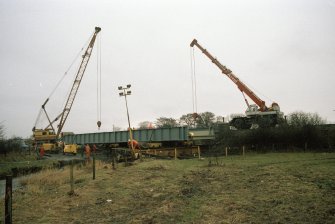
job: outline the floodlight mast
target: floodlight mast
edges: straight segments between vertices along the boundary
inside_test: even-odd
[[[128,123],[129,134],[131,150],[132,156],[134,160],[135,157],[134,147],[132,131],[130,123],[130,119],[128,107],[127,100],[127,95],[131,95],[131,91],[129,90],[128,89],[132,86],[129,84],[125,87],[119,86],[118,89],[119,90],[123,92],[119,92],[119,96],[121,97],[124,96],[125,98],[126,108]]]

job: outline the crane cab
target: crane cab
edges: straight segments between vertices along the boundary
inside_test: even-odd
[[[56,137],[56,135],[52,129],[45,129],[47,130],[39,129],[35,129],[33,132],[33,137],[35,141],[43,141],[54,140]]]

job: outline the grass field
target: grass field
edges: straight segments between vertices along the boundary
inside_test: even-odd
[[[8,153],[7,156],[1,155],[0,156],[0,180],[5,178],[6,175],[20,176],[22,175],[31,173],[39,171],[43,169],[44,168],[56,166],[58,161],[57,160],[49,159],[37,160],[37,157],[35,153],[33,153],[29,154],[28,152],[26,153]]]
[[[69,179],[69,167],[62,170],[45,170],[23,182],[23,187],[13,192],[13,223],[171,223],[335,223],[335,153],[268,153],[214,159],[209,167],[209,159],[167,160],[144,159],[143,163],[137,160],[132,166],[125,167],[120,163],[115,171],[107,164],[98,161],[96,179],[92,181],[92,170],[90,166],[77,165],[74,170],[75,186],[75,195],[69,195],[70,188]],[[0,213],[3,218],[4,212],[4,199],[1,200]]]

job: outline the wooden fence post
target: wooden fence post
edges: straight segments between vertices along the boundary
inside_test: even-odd
[[[6,186],[5,203],[5,224],[12,224],[12,177],[13,176],[10,175],[6,176]]]
[[[177,148],[175,148],[174,151],[174,158],[176,161],[177,157]]]
[[[227,158],[228,154],[228,147],[225,147],[225,155]]]
[[[95,154],[93,154],[93,180],[95,180],[95,174],[96,170],[95,163]]]
[[[128,151],[124,150],[124,159],[125,161],[124,166],[126,167],[128,165],[127,156],[127,152]]]
[[[200,146],[198,146],[198,159],[200,160],[201,159],[201,155]]]
[[[71,160],[70,165],[70,185],[71,189],[69,193],[71,195],[75,194],[74,193],[74,182],[73,167],[73,160]]]
[[[113,150],[112,155],[112,169],[115,170],[115,166],[116,160],[115,162],[116,158],[116,149],[111,149]]]
[[[143,161],[142,154],[142,152],[140,148],[139,151],[139,156],[141,163]]]
[[[244,144],[242,148],[243,152],[243,158],[245,155],[245,148]]]

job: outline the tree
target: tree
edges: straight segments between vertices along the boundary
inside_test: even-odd
[[[5,136],[4,128],[3,124],[0,123],[0,141],[4,140]]]
[[[141,121],[138,125],[140,130],[141,129],[147,129],[152,128],[152,122],[148,121],[144,121],[142,123]]]
[[[224,117],[220,116],[215,116],[215,114],[211,112],[203,112],[203,113],[196,114],[198,113],[189,113],[181,116],[179,120],[179,124],[183,126],[193,127],[206,128],[211,127],[215,124],[220,124],[224,123]]]
[[[113,132],[119,131],[123,130],[121,129],[123,128],[119,127],[113,125]]]
[[[196,126],[195,114],[191,113],[187,113],[189,114],[182,115],[179,120],[179,124],[183,126],[194,127]]]
[[[288,115],[287,121],[289,125],[296,127],[303,127],[308,125],[312,125],[312,126],[324,124],[326,123],[326,120],[322,118],[316,113],[308,113],[300,111],[296,111],[298,112],[294,112]]]
[[[216,116],[216,118],[214,119],[216,119],[215,123],[220,124],[221,124],[225,122],[225,118],[222,116]]]
[[[161,117],[157,119],[155,123],[158,128],[166,128],[177,127],[177,121],[173,118]]]
[[[4,128],[3,124],[0,123],[0,154],[6,154],[5,141],[5,135]]]
[[[206,128],[213,126],[213,125],[215,122],[215,114],[211,112],[205,112],[198,114],[198,116],[196,120],[196,125],[197,127]]]

